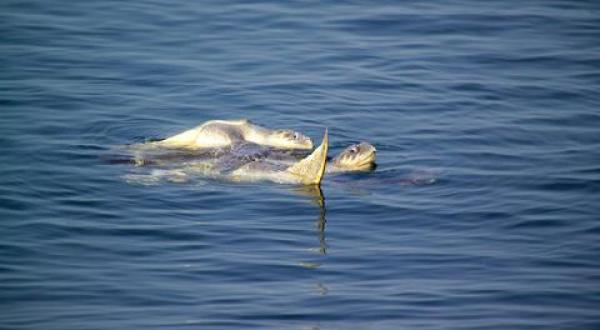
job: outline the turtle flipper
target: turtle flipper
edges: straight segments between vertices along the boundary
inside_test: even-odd
[[[300,178],[301,183],[308,185],[313,184],[320,184],[320,183],[325,171],[327,159],[328,145],[328,133],[326,128],[321,145],[317,148],[308,156],[286,170],[290,173]]]

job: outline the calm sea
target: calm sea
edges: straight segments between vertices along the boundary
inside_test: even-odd
[[[1,1],[0,10],[0,329],[600,329],[600,5],[595,1],[258,1]],[[164,137],[213,118],[245,118],[269,127],[293,128],[319,141],[325,128],[329,128],[332,153],[358,141],[369,141],[379,149],[376,172],[325,179],[321,191],[268,183],[238,184],[206,180],[144,184],[123,179],[137,170],[128,164],[111,165],[101,159],[116,146]]]

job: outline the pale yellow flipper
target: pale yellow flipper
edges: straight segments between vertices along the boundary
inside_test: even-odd
[[[328,133],[326,128],[321,145],[317,148],[308,156],[286,170],[290,173],[300,178],[301,183],[306,185],[315,184],[320,184],[325,171],[327,159],[328,147]]]

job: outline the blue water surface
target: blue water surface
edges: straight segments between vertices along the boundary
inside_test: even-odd
[[[596,329],[600,327],[600,7],[597,1],[257,1],[77,1],[5,0],[0,3],[0,311],[1,329]],[[213,118],[245,118],[269,127],[292,128],[310,135],[316,142],[329,127],[332,154],[358,141],[369,141],[379,149],[377,171],[323,180],[322,190],[266,183],[244,184],[206,180],[142,183],[124,179],[137,170],[131,165],[102,161],[116,146],[165,137]]]

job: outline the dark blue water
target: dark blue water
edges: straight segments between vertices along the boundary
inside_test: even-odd
[[[537,329],[597,329],[600,324],[600,8],[596,1],[410,2],[380,1],[237,2],[143,1],[4,1],[0,5],[0,326],[4,329]],[[135,170],[130,164],[111,165],[101,160],[115,146],[164,137],[210,119],[246,117],[265,126],[295,128],[319,141],[325,127],[329,128],[333,154],[354,141],[369,141],[379,149],[377,171],[324,181],[321,192],[276,184],[237,184],[214,181],[131,183],[123,178]],[[435,173],[435,180],[419,181],[419,173]]]

